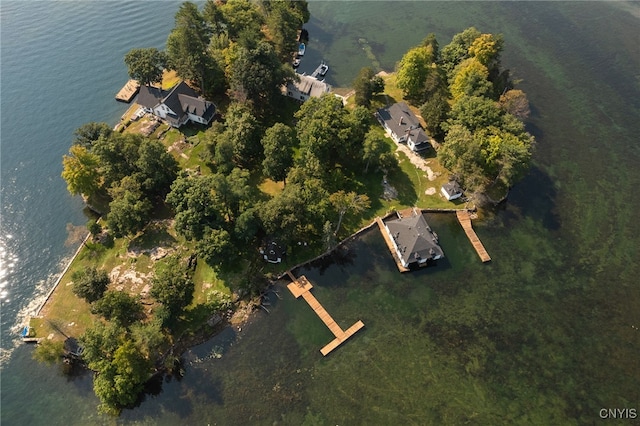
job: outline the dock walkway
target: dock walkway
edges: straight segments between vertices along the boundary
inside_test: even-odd
[[[473,229],[470,216],[468,211],[461,210],[456,212],[456,215],[458,220],[465,232],[472,245],[483,262],[487,262],[491,261],[491,259],[482,243]]]
[[[129,103],[135,97],[138,92],[140,88],[140,83],[136,80],[130,79],[120,91],[116,94],[115,99],[122,102]]]
[[[313,295],[310,291],[313,286],[305,276],[301,276],[287,286],[295,298],[303,297],[303,298],[336,337],[335,339],[321,349],[322,356],[327,355],[359,330],[365,326],[361,320],[357,322],[344,332],[341,328]],[[289,276],[293,278],[295,277],[288,271]]]
[[[402,265],[401,261],[396,251],[395,246],[389,235],[381,218],[376,216],[376,222],[380,229],[382,235],[396,264],[400,272],[408,272],[410,269]]]

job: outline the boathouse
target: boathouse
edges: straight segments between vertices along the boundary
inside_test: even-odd
[[[297,75],[300,81],[295,81],[288,83],[284,86],[282,86],[282,92],[283,94],[299,101],[303,102],[312,97],[320,97],[326,93],[329,93],[331,89],[330,85],[311,76],[303,75]]]
[[[441,194],[449,201],[457,199],[461,197],[463,193],[461,188],[456,181],[452,181],[445,184],[441,186]]]
[[[205,125],[209,124],[216,112],[216,106],[199,95],[183,81],[181,81],[168,91],[152,86],[142,86],[138,95],[137,103],[143,107],[145,111],[154,115],[164,120],[173,127],[178,128],[190,121]]]
[[[376,113],[376,117],[389,135],[396,143],[406,143],[410,149],[416,152],[422,151],[431,147],[429,138],[421,127],[417,116],[413,113],[405,102],[401,102],[379,109]]]
[[[444,256],[443,249],[439,246],[437,234],[430,228],[422,212],[418,208],[414,208],[397,213],[397,217],[385,220],[383,232],[387,234],[385,239],[394,250],[398,260],[404,268],[413,269],[430,265]]]

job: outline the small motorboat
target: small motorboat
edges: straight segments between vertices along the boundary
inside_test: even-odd
[[[293,67],[296,68],[300,65],[300,59],[296,58],[295,58],[292,63]]]
[[[301,43],[299,44],[298,55],[300,56],[304,56],[306,49],[305,43]]]
[[[328,71],[329,67],[323,61],[320,66],[318,71],[318,75],[323,76],[325,76]]]

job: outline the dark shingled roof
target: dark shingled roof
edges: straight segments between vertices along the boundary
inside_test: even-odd
[[[420,126],[419,120],[405,102],[399,102],[387,107],[382,108],[377,111],[378,118],[400,139],[405,135],[414,142],[417,150],[425,149],[430,147],[429,139]]]
[[[184,121],[184,116],[188,113],[201,117],[209,122],[217,110],[214,104],[198,96],[197,92],[189,87],[183,80],[169,91],[165,91],[155,87],[142,86],[136,103],[148,108],[153,108],[160,103],[164,103],[169,108],[177,114],[167,114],[167,120],[172,123],[179,124]]]
[[[452,196],[461,193],[462,193],[462,189],[456,181],[451,181],[441,186],[450,196]]]
[[[385,224],[389,230],[400,252],[403,261],[409,266],[412,264],[418,264],[420,259],[434,260],[444,256],[443,250],[438,244],[437,236],[430,228],[425,219],[423,214],[414,213],[409,216],[386,221]]]

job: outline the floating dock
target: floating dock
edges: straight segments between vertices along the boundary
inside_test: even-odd
[[[458,220],[465,232],[472,245],[483,262],[487,262],[491,261],[491,259],[482,243],[478,237],[473,229],[469,212],[466,210],[460,210],[455,212]]]
[[[294,281],[287,286],[295,298],[303,297],[304,299],[335,336],[335,339],[321,349],[322,356],[327,355],[359,330],[364,327],[364,323],[360,320],[345,331],[336,323],[330,315],[313,295],[310,291],[313,286],[304,275],[296,279],[289,270],[288,274]]]
[[[320,63],[320,64],[314,71],[311,75],[311,77],[318,79],[319,79],[325,76],[329,68],[324,61]]]
[[[132,99],[136,96],[140,88],[140,83],[136,80],[130,79],[120,91],[116,94],[115,99],[121,102],[130,103]]]
[[[381,218],[376,216],[376,222],[380,229],[382,235],[393,258],[400,272],[407,272],[411,270],[403,266],[399,257],[396,251],[395,246],[389,235]]]

